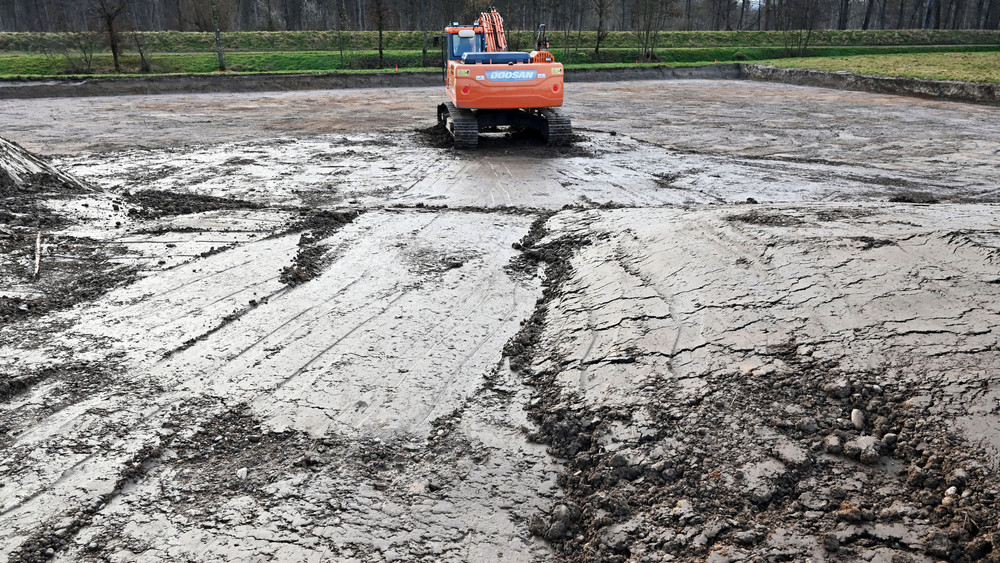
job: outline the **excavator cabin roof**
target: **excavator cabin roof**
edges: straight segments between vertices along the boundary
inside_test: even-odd
[[[453,24],[445,28],[445,32],[451,34],[456,34],[464,30],[471,30],[475,33],[480,34],[485,32],[483,26],[478,24],[466,25]]]

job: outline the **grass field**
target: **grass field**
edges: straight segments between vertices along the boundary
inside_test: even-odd
[[[378,67],[378,56],[376,51],[357,51],[345,53],[326,51],[306,52],[231,52],[226,55],[227,71],[238,73],[307,73],[370,70]],[[102,53],[94,56],[89,74],[80,60],[65,56],[41,55],[0,55],[0,78],[40,78],[62,76],[105,75],[114,74],[111,55]],[[656,63],[674,66],[734,62],[778,61],[789,53],[783,48],[674,48],[657,50]],[[986,51],[995,55],[1000,53],[1000,46],[892,46],[888,47],[817,47],[809,49],[810,59],[783,59],[797,61],[796,65],[825,60],[850,60],[859,55],[898,55],[930,52],[949,59],[979,51]],[[217,72],[217,56],[213,53],[155,53],[149,56],[153,74],[199,74]],[[636,51],[628,49],[606,49],[598,59],[592,52],[553,49],[557,59],[569,68],[594,68],[636,64],[639,59]],[[431,52],[424,66],[421,51],[385,51],[382,65],[388,69],[440,68],[440,53]],[[125,53],[120,59],[124,74],[136,74],[139,69],[139,56]]]
[[[857,74],[894,76],[942,80],[1000,83],[1000,52],[978,53],[930,53],[880,56],[861,56],[818,58],[798,58],[767,61],[774,66],[787,67],[808,68],[831,71],[849,71]]]

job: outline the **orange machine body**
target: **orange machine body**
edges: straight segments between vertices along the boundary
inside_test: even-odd
[[[445,78],[447,93],[451,102],[458,108],[477,109],[527,109],[560,107],[563,103],[563,87],[564,69],[562,64],[554,61],[554,57],[548,51],[536,51],[529,53],[492,52],[487,50],[483,26],[452,26],[445,28],[448,39],[448,64]],[[475,33],[475,37],[467,37],[463,44],[458,34],[463,30],[469,30]]]

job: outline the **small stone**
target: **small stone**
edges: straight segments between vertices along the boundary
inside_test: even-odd
[[[839,454],[843,452],[843,447],[841,441],[839,437],[835,435],[828,435],[824,440],[824,448],[827,453],[834,454]]]
[[[828,395],[834,398],[845,398],[850,396],[852,388],[849,381],[845,379],[839,379],[824,386],[823,389]]]
[[[247,478],[248,472],[248,468],[244,467],[239,469],[238,469],[236,473],[237,477],[241,480],[245,480]]]
[[[853,409],[851,413],[851,420],[852,424],[856,429],[861,430],[864,428],[865,422],[865,417],[863,412],[859,409]]]
[[[757,487],[750,492],[749,499],[755,504],[765,504],[771,501],[773,497],[773,491],[762,485]]]
[[[948,497],[953,497],[958,494],[958,488],[955,486],[951,486],[945,491],[945,495]]]
[[[926,553],[933,556],[946,559],[949,558],[951,550],[951,543],[947,535],[941,532],[933,532],[924,539],[924,545]]]
[[[627,461],[625,457],[619,454],[614,455],[609,461],[609,466],[617,468],[623,467],[627,465]]]
[[[894,433],[886,433],[882,439],[884,445],[888,447],[892,446],[896,443],[898,439],[898,435]]]
[[[840,543],[835,533],[828,533],[824,535],[823,544],[825,549],[830,552],[835,552],[839,551]]]
[[[960,469],[956,469],[949,474],[946,480],[947,484],[960,487],[965,485],[968,481],[968,476],[967,472],[963,469],[959,468]]]
[[[755,533],[751,531],[745,531],[734,534],[733,538],[736,543],[746,546],[751,545],[756,542],[757,537]]]
[[[554,540],[559,539],[565,536],[567,531],[568,527],[566,523],[562,521],[556,521],[551,525],[546,534],[547,538]]]
[[[810,417],[806,417],[799,420],[797,424],[798,429],[807,434],[814,434],[818,430],[818,426],[817,422],[814,418]]]
[[[55,552],[53,548],[47,548],[44,553],[46,557],[50,557],[54,556]]]

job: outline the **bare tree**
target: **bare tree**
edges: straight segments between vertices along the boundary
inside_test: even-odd
[[[850,17],[850,0],[840,0],[840,9],[838,23],[838,29],[843,30],[847,29],[849,17]]]
[[[657,38],[664,22],[669,4],[669,0],[637,0],[635,11],[635,28],[639,40],[640,56],[646,60],[655,60],[655,51]]]
[[[863,24],[862,25],[862,30],[868,30],[870,23],[874,7],[876,3],[876,0],[868,0],[868,5],[867,5]]]
[[[215,35],[215,40],[218,62],[219,72],[226,72],[226,66],[221,39],[220,20],[216,0],[210,0],[210,5],[212,13]]]
[[[105,28],[112,54],[116,74],[121,72],[120,63],[120,39],[118,25],[118,19],[125,11],[128,5],[128,0],[91,0],[98,16]]]
[[[592,0],[592,2],[597,19],[597,28],[595,50],[594,49],[595,57],[599,57],[600,53],[600,46],[602,41],[607,38],[608,34],[607,23],[613,0]]]
[[[371,12],[371,18],[376,27],[378,34],[378,68],[384,68],[383,36],[386,23],[386,11],[385,0],[373,0],[370,8]]]
[[[86,14],[85,6],[78,14],[65,11],[59,13],[56,17],[56,29],[60,34],[60,40],[55,48],[65,60],[70,71],[90,74],[93,70],[93,58],[101,38],[100,34],[91,29]]]

